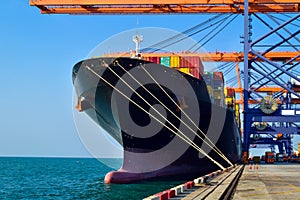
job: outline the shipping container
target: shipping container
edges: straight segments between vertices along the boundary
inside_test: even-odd
[[[186,67],[191,68],[192,66],[192,64],[189,56],[182,56],[180,60],[180,66],[182,67]]]
[[[204,67],[199,57],[197,56],[184,56],[180,58],[180,67],[197,68],[200,74],[203,75],[204,73]]]
[[[231,107],[232,107],[233,110],[234,108],[234,103],[235,101],[233,97],[225,97],[225,104]]]
[[[180,67],[179,70],[180,71],[187,74],[191,74],[189,72],[189,68],[184,67]]]
[[[289,157],[288,154],[284,154],[283,159],[284,162],[288,162],[289,161]]]
[[[213,80],[214,84],[213,83],[213,88],[216,89],[221,90],[221,88],[223,92],[224,91],[223,88],[224,88],[224,84],[223,81],[217,80]]]
[[[207,85],[210,85],[213,89],[213,73],[211,72],[204,72],[204,76],[203,77]]]
[[[167,57],[160,57],[160,64],[165,66],[170,67],[170,57],[166,56]]]
[[[272,151],[268,152],[265,152],[265,162],[268,163],[274,163],[275,159],[275,157],[274,152],[270,152]]]
[[[150,61],[157,64],[160,64],[160,57],[150,57]]]
[[[226,87],[224,91],[225,91],[225,96],[228,97],[235,97],[235,90],[233,88],[227,87]]]
[[[292,156],[291,154],[289,161],[293,163],[298,162],[298,157],[296,153],[295,152]]]
[[[283,154],[277,153],[276,156],[276,161],[278,162],[282,162],[285,160],[283,159],[284,155]]]
[[[223,73],[221,72],[214,72],[213,75],[213,79],[215,80],[222,81],[224,84],[224,80]]]
[[[198,56],[192,56],[190,57],[189,58],[189,66],[190,68],[194,68],[198,69],[198,71],[202,76],[204,73],[204,68],[203,64],[201,60]]]
[[[207,89],[208,93],[212,96],[213,94],[213,90],[211,86],[209,85],[207,85]]]
[[[213,95],[214,99],[219,99],[220,100],[225,98],[222,98],[223,96],[223,91],[221,90],[213,90]]]
[[[144,57],[143,59],[147,61],[154,62],[152,63],[160,64],[160,57]]]
[[[240,115],[239,108],[239,104],[235,104],[235,113],[236,115]]]
[[[190,70],[189,68],[190,74],[199,79],[200,77],[199,73],[200,73],[198,68],[191,68]]]
[[[180,57],[178,56],[171,56],[170,59],[170,67],[175,68],[181,67],[180,66]]]
[[[199,66],[197,67],[201,76],[202,75],[204,74],[204,66],[200,58],[198,58],[199,60]]]

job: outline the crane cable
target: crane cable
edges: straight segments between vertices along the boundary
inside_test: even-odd
[[[125,70],[125,68],[121,65],[120,65],[118,61],[115,61],[116,64],[124,71],[136,82],[146,91],[155,99],[165,108],[174,116],[179,120],[190,130],[200,139],[204,142],[211,148],[221,157],[227,162],[231,165],[233,165],[226,157],[221,151],[221,150],[216,147],[213,143],[204,133],[195,123],[170,96],[165,90],[145,68],[146,67],[142,66],[143,69],[148,75],[160,88],[168,97],[180,110],[192,123],[200,132],[203,136],[204,138],[200,137],[194,130],[183,121],[172,111],[163,103],[143,85],[129,72]],[[121,79],[121,81],[125,83],[131,90],[135,92],[133,88],[132,88],[123,80],[110,68],[109,68],[117,77]],[[209,141],[207,143],[205,140],[205,138]],[[154,108],[153,108],[154,110],[156,109]]]
[[[198,50],[210,41],[218,34],[226,28],[238,15],[236,15],[228,22],[213,35],[208,39],[201,45],[194,51],[196,52]],[[224,23],[226,21],[225,19]],[[222,21],[221,25],[223,23]]]
[[[218,66],[218,68],[217,66],[218,70],[222,70],[228,67],[230,67],[228,66],[232,64],[232,62],[227,62],[225,63],[224,63]]]
[[[165,45],[164,44],[176,39],[181,38],[179,37],[185,36],[182,34],[189,34],[191,31],[193,36],[193,32],[192,31],[196,30],[204,25],[209,22],[213,21],[218,18],[222,16],[224,14],[220,14],[218,15],[217,15],[195,26],[175,35],[162,41],[155,44],[151,45],[148,47],[141,50],[141,51],[145,51],[150,50],[157,47],[158,49],[161,45]],[[197,30],[196,33],[198,32]]]
[[[205,39],[217,29],[214,29],[210,31],[206,34],[199,40],[198,39],[197,43],[192,46],[187,50],[192,51],[192,49]],[[233,15],[231,13],[228,18],[226,15],[223,19],[222,19],[211,25],[210,27],[212,27],[216,25],[222,26],[221,25],[231,16]],[[198,50],[193,51],[195,52]]]
[[[207,26],[195,32],[188,35],[185,35],[183,38],[179,39],[178,40],[164,46],[154,50],[151,52],[149,53],[153,53],[161,49],[163,49],[177,43],[182,41],[196,34],[198,34],[198,33],[203,31],[210,27],[211,27],[223,21],[226,21],[226,17],[224,17],[224,18],[218,21],[213,24]],[[196,45],[199,43],[194,44]]]
[[[233,62],[231,62],[231,64],[225,71],[224,69],[223,76],[227,76],[235,67],[235,63]]]
[[[132,103],[150,116],[154,119],[159,123],[165,127],[191,146],[204,155],[209,159],[215,164],[221,168],[221,169],[225,169],[222,165],[215,160],[206,153],[199,147],[189,138],[185,135],[177,128],[171,123],[166,119],[167,122],[171,124],[174,128],[178,130],[178,132],[182,134],[185,137],[183,137],[166,125],[154,116],[149,112],[147,111],[137,103],[127,96],[121,91],[117,88],[112,85],[111,83],[101,76],[96,72],[88,66],[84,66],[84,68],[85,68],[103,81],[123,96]],[[140,97],[141,99],[145,101],[145,103],[148,103],[144,98]],[[110,68],[109,65],[108,68]],[[136,93],[136,94],[140,95],[137,93]],[[159,111],[158,114],[160,114]],[[162,117],[164,117],[163,115]]]

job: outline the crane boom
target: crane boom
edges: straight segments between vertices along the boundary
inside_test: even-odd
[[[244,11],[244,0],[188,0],[190,1],[182,0],[168,0],[164,1],[156,0],[142,0],[138,1],[132,0],[59,0],[30,0],[30,5],[38,7],[43,14],[162,14],[207,13],[233,13],[242,14]],[[258,12],[260,13],[299,12],[299,0],[249,0],[249,12],[254,13]]]

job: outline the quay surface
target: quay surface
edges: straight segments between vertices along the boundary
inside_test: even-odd
[[[259,164],[257,169],[254,168],[250,169],[249,164],[245,166],[242,176],[241,176],[237,187],[233,197],[234,200],[245,199],[261,199],[265,200],[272,199],[300,199],[300,164],[286,163],[277,163],[275,164]]]
[[[276,163],[274,164],[264,164],[252,165],[238,166],[226,172],[221,173],[205,181],[202,179],[195,179],[194,182],[193,187],[189,188],[181,186],[179,192],[177,187],[175,187],[176,195],[171,197],[165,193],[165,198],[160,198],[164,196],[154,196],[146,199],[170,199],[175,200],[182,199],[186,200],[197,199],[206,199],[211,200],[220,199],[224,199],[224,195],[232,194],[232,199],[235,200],[247,199],[245,200],[260,199],[264,200],[279,199],[300,199],[300,164],[296,163]],[[235,189],[233,193],[228,192],[229,188],[234,185]],[[240,177],[237,184],[233,184],[239,175]]]

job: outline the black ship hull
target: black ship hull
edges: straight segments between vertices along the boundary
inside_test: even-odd
[[[123,166],[119,170],[108,173],[105,178],[105,183],[127,183],[141,180],[166,177],[180,179],[192,178],[220,169],[220,165],[224,167],[229,167],[230,163],[238,163],[241,158],[241,147],[240,136],[233,112],[226,108],[211,103],[205,82],[200,75],[199,79],[164,66],[137,59],[127,58],[98,58],[81,61],[73,67],[73,79],[76,92],[78,96],[78,109],[85,112],[123,146],[124,150]],[[206,135],[211,141],[225,156],[228,160],[224,159],[203,141],[203,139],[207,142],[202,133]],[[204,153],[199,152],[198,148],[204,149]]]

